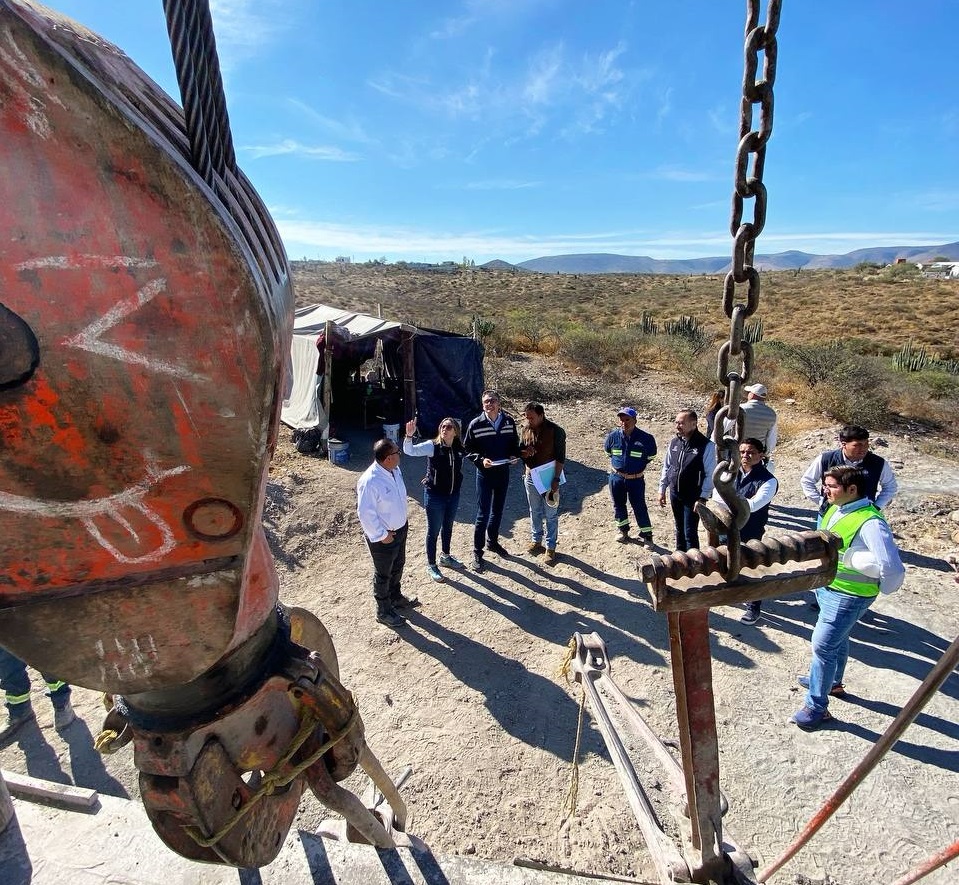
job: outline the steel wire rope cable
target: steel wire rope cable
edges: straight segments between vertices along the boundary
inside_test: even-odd
[[[215,177],[226,178],[226,172],[237,173],[235,153],[208,0],[163,0],[168,32],[183,104],[184,114],[194,168],[209,186],[215,187]]]
[[[716,416],[713,433],[718,457],[713,479],[720,496],[733,514],[742,517],[743,508],[735,487],[738,445],[743,433],[743,416],[739,406],[743,388],[750,378],[754,360],[752,344],[744,338],[745,321],[758,310],[760,295],[760,276],[754,265],[755,243],[766,223],[767,193],[763,180],[766,148],[773,129],[774,87],[778,52],[777,33],[781,11],[781,0],[769,0],[764,24],[759,23],[760,0],[747,0],[745,31],[743,88],[740,112],[739,141],[736,154],[730,230],[733,240],[732,265],[723,282],[722,309],[730,324],[729,336],[718,351],[718,381],[726,389],[726,402]],[[728,581],[737,578],[741,569],[740,523],[737,517],[729,527],[727,538],[727,567],[723,574]],[[754,198],[752,221],[744,221],[745,202]],[[735,426],[735,437],[724,433],[727,420]],[[756,104],[759,108],[758,130],[753,128],[753,114]],[[745,299],[737,298],[737,286],[747,286]],[[761,78],[757,79],[760,52],[764,55]],[[740,360],[738,371],[730,369],[730,360]]]

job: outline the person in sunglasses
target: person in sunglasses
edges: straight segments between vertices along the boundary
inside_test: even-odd
[[[790,721],[805,730],[815,729],[831,717],[827,709],[830,697],[844,694],[843,678],[848,656],[850,634],[856,623],[881,593],[895,593],[904,583],[905,571],[891,531],[882,513],[869,497],[870,480],[863,468],[838,465],[827,470],[823,478],[823,487],[828,504],[820,527],[841,537],[837,574],[829,585],[815,590],[820,610],[811,640],[812,657],[808,675],[799,677],[799,684],[807,690],[802,708],[793,714]]]
[[[434,581],[442,583],[445,579],[438,566],[462,570],[463,564],[451,554],[452,531],[458,509],[463,478],[463,462],[465,454],[457,422],[449,416],[441,421],[435,439],[414,443],[414,436],[418,435],[417,420],[413,419],[406,424],[406,436],[403,443],[404,454],[427,459],[425,476],[422,481],[424,488],[424,507],[427,519],[426,547],[428,576]],[[437,539],[441,541],[442,554],[437,562]]]

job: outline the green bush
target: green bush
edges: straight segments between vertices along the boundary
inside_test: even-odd
[[[567,362],[587,372],[602,373],[612,368],[633,363],[638,342],[644,337],[629,329],[591,329],[575,326],[564,331],[558,345],[558,353]]]
[[[876,359],[844,352],[841,346],[837,349],[836,359],[830,368],[826,377],[817,384],[815,391],[816,397],[823,410],[838,422],[859,424],[868,427],[880,427],[885,425],[890,417],[890,386],[888,373]]]

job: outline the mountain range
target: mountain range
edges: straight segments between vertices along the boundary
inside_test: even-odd
[[[540,257],[515,264],[497,260],[483,264],[483,268],[504,270],[512,268],[540,273],[589,274],[631,273],[636,274],[709,274],[724,273],[731,268],[730,256],[689,259],[655,259],[643,256],[632,256],[602,253],[589,253]],[[927,246],[876,247],[857,250],[839,255],[820,255],[794,251],[756,256],[754,264],[760,270],[823,269],[852,267],[863,262],[885,265],[894,263],[898,259],[905,259],[911,262],[924,263],[940,258],[959,261],[959,241],[947,244]]]

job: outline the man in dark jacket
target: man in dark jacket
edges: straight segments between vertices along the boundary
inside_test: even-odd
[[[473,569],[480,573],[483,569],[484,537],[487,549],[501,556],[509,556],[498,540],[509,480],[509,467],[517,462],[520,454],[518,434],[515,419],[500,408],[500,399],[496,390],[485,390],[482,395],[483,412],[469,423],[463,440],[467,458],[476,466],[477,513],[474,531]]]
[[[543,404],[535,401],[527,404],[524,411],[526,420],[521,433],[521,456],[526,468],[524,484],[530,511],[531,527],[531,541],[526,550],[531,555],[545,554],[544,561],[546,565],[555,565],[559,517],[558,493],[566,456],[566,431],[546,416]],[[548,488],[543,481],[537,486],[537,472],[549,471],[552,464]]]
[[[657,449],[655,438],[637,427],[637,411],[631,407],[622,407],[617,414],[621,427],[611,431],[606,437],[604,449],[610,459],[609,486],[618,533],[617,540],[623,543],[629,542],[629,519],[627,511],[627,501],[632,508],[641,542],[649,547],[653,545],[652,527],[646,502],[644,473],[650,460],[656,455]]]
[[[663,465],[659,486],[661,507],[665,507],[668,491],[676,528],[676,550],[683,551],[699,548],[698,536],[699,518],[694,509],[696,503],[709,497],[713,489],[713,475],[716,465],[716,445],[704,436],[697,428],[698,418],[694,410],[681,410],[675,418],[675,436],[669,443]]]

